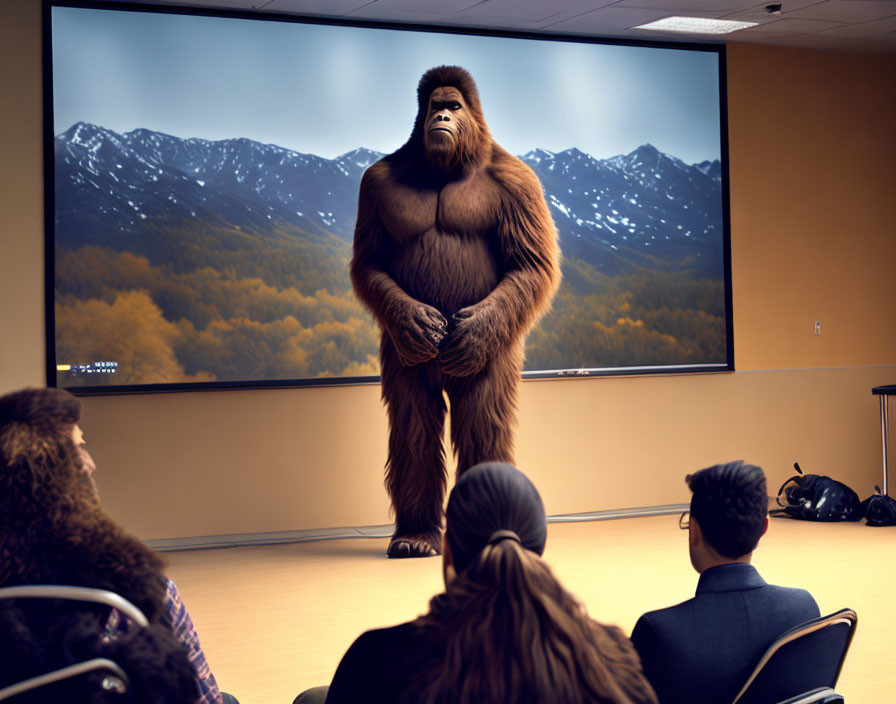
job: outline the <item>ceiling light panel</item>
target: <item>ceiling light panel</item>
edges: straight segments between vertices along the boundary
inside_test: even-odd
[[[755,26],[756,22],[748,22],[716,19],[701,17],[692,17],[674,16],[637,26],[632,29],[688,33],[711,34],[726,34]]]

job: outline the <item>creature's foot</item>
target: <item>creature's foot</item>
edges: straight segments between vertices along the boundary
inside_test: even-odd
[[[437,556],[441,554],[441,545],[439,532],[433,533],[412,533],[393,536],[387,549],[387,557],[392,558],[426,557]]]

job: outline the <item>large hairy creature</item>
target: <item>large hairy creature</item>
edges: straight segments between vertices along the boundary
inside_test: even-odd
[[[529,167],[493,142],[483,115],[477,89],[471,76],[461,67],[443,66],[426,71],[418,87],[418,112],[411,137],[404,146],[367,169],[361,183],[351,274],[355,292],[373,314],[381,329],[382,396],[387,406],[390,428],[386,484],[395,511],[396,529],[387,553],[393,557],[436,555],[440,550],[439,536],[446,479],[442,434],[446,412],[445,393],[451,407],[451,435],[460,473],[482,461],[512,462],[517,386],[522,368],[525,334],[547,307],[559,281],[557,237],[539,181]]]

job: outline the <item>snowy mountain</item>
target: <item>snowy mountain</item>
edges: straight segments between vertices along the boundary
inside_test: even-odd
[[[245,139],[220,140],[183,139],[145,129],[119,134],[95,125],[78,123],[55,139],[57,243],[71,249],[90,243],[147,254],[154,258],[176,256],[176,245],[164,240],[185,229],[193,232],[212,227],[233,228],[262,236],[273,231],[330,243],[334,237],[346,245],[352,240],[360,175],[383,154],[360,148],[331,160]],[[719,161],[689,165],[646,144],[629,154],[600,161],[573,148],[556,154],[538,148],[521,157],[541,178],[565,257],[580,258],[606,274],[632,273],[642,267],[653,270],[698,269],[703,275],[722,278],[721,173]]]
[[[202,222],[258,231],[280,228],[298,228],[319,237],[335,236],[350,243],[354,227],[358,184],[364,169],[382,155],[361,148],[332,160],[243,139],[215,141],[179,138],[143,129],[121,134],[80,122],[55,139],[57,240],[64,246],[72,247],[84,244],[101,244],[127,250],[148,226],[172,226],[181,221]]]
[[[521,157],[538,175],[544,187],[551,212],[559,231],[564,255],[584,259],[606,274],[627,273],[633,265],[656,269],[674,268],[686,261],[707,275],[722,278],[722,209],[720,167],[718,160],[691,166],[646,144],[628,154],[600,161],[574,148],[555,154],[537,149]]]

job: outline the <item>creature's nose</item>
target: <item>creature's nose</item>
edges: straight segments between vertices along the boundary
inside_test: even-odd
[[[451,118],[447,115],[437,115],[436,120],[439,121],[449,121],[450,119]]]

